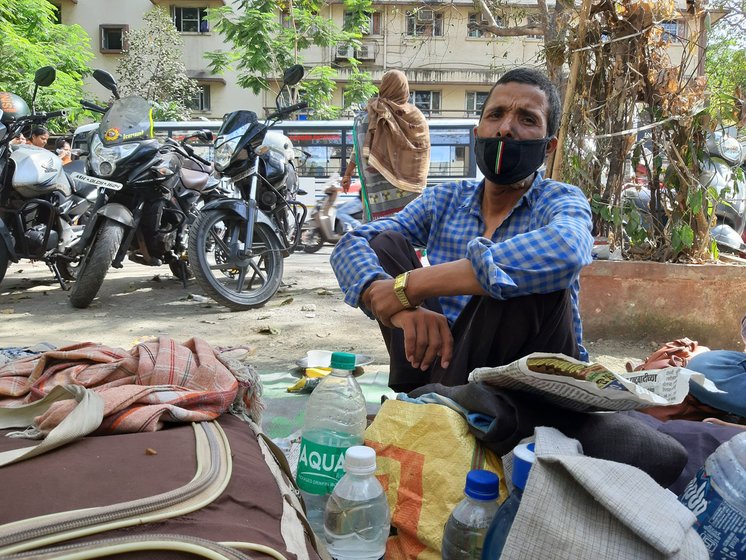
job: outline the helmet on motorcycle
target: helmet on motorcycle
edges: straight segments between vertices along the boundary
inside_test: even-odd
[[[7,92],[0,92],[0,122],[7,124],[14,121],[19,118],[32,114],[25,100],[19,96],[15,94]]]

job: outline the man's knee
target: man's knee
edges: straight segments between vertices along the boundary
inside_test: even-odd
[[[392,247],[400,246],[399,247],[408,245],[409,243],[400,232],[392,231],[382,231],[373,237],[369,242],[370,247],[378,254],[381,251],[388,250]]]

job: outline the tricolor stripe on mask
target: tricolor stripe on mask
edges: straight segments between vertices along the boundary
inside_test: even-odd
[[[505,145],[503,141],[500,141],[497,148],[497,152],[495,162],[495,173],[500,173],[503,154],[504,148]]]

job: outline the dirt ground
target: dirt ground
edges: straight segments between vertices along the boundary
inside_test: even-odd
[[[170,274],[168,267],[152,268],[126,261],[123,269],[111,269],[97,298],[87,310],[74,309],[44,263],[21,262],[10,266],[0,288],[0,347],[28,345],[44,341],[59,345],[71,342],[92,341],[128,349],[136,343],[157,335],[166,335],[180,341],[199,336],[214,346],[248,346],[254,351],[253,364],[260,372],[289,370],[312,349],[324,349],[370,355],[374,365],[387,365],[387,353],[376,324],[361,313],[345,304],[329,264],[330,245],[315,254],[294,254],[285,260],[284,284],[279,293],[262,308],[241,312],[232,312],[202,295],[195,281],[190,279],[186,288]],[[591,359],[622,371],[626,361],[642,360],[657,347],[654,341],[586,340]]]

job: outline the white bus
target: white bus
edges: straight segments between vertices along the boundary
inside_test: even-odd
[[[332,175],[344,173],[353,148],[353,120],[312,121],[308,120],[280,121],[272,128],[288,136],[296,148],[305,154],[300,160],[299,170],[300,188],[309,193],[300,200],[307,205],[312,205],[316,199],[323,197],[323,190]],[[474,128],[477,124],[477,119],[429,119],[431,146],[431,156],[428,185],[463,179],[481,179],[482,175],[476,165],[474,157]],[[223,122],[213,120],[209,121],[157,122],[153,126],[157,137],[171,137],[177,140],[195,130],[206,129],[216,133]],[[86,153],[88,134],[99,126],[95,123],[78,127],[73,138],[72,148]],[[200,154],[207,159],[212,159],[212,145],[203,145]],[[353,194],[338,198],[340,203]]]

